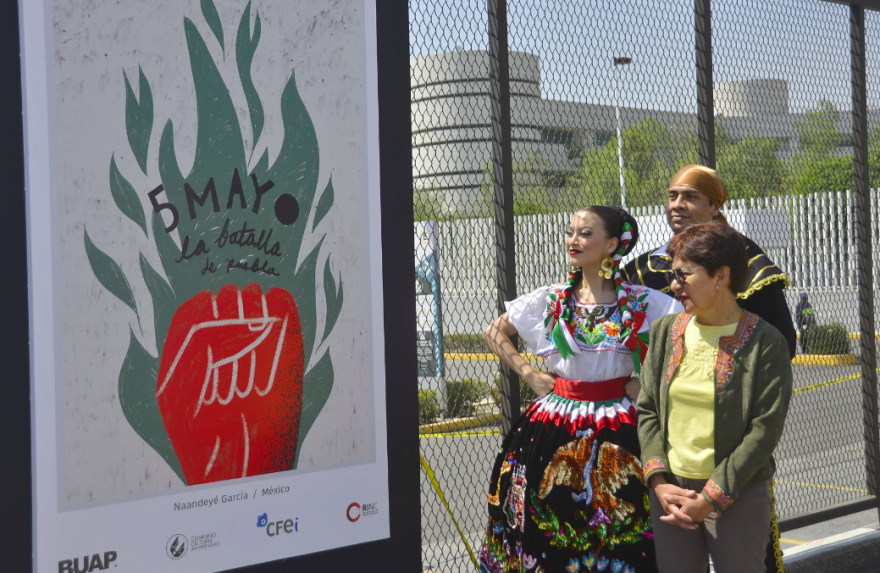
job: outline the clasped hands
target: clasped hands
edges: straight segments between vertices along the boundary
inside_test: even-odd
[[[651,476],[650,485],[667,515],[660,516],[660,520],[687,530],[693,530],[698,528],[700,523],[715,509],[701,494],[692,490],[687,490],[668,483],[662,473]]]

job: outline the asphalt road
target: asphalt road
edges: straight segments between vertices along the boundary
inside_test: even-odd
[[[795,395],[792,400],[783,438],[774,456],[777,462],[776,487],[777,511],[780,519],[867,496],[862,418],[862,392],[858,366],[794,366]],[[498,428],[482,428],[490,435],[425,437],[420,440],[422,454],[430,465],[454,517],[476,555],[485,525],[486,497],[489,475],[502,438]],[[440,572],[474,571],[469,556],[453,521],[424,472],[421,472],[423,567]],[[497,362],[449,361],[446,374],[456,373],[456,378],[494,379]]]

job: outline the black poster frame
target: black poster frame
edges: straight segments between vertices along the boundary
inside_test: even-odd
[[[23,104],[20,45],[19,11],[17,2],[6,2],[8,18],[0,20],[0,48],[6,57],[0,58],[0,76],[5,78],[7,88],[0,91],[0,128],[6,137],[0,138],[0,160],[3,166],[5,191],[0,212],[0,242],[5,248],[3,277],[0,281],[0,353],[2,357],[4,396],[0,403],[0,456],[5,470],[0,473],[0,491],[4,492],[0,506],[0,537],[3,541],[4,568],[9,571],[30,571],[32,567],[32,553],[33,545],[31,425],[28,270],[26,215]]]
[[[384,540],[235,569],[247,573],[273,573],[303,571],[342,572],[355,568],[363,573],[420,570],[420,492],[419,488],[416,333],[415,305],[397,302],[416,300],[412,269],[412,204],[408,5],[405,0],[376,1],[380,147],[382,268],[384,302],[387,435],[390,537]],[[0,59],[0,76],[6,78],[6,89],[0,91],[0,127],[6,136],[0,140],[5,192],[0,210],[0,243],[5,247],[3,278],[0,282],[0,354],[3,366],[4,393],[0,405],[0,455],[4,468],[0,475],[0,537],[3,541],[3,570],[21,572],[32,571],[34,547],[31,384],[27,234],[21,45],[18,1],[7,1],[7,17],[0,21],[0,47],[7,56]]]

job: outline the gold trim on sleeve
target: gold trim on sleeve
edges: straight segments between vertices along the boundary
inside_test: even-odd
[[[767,285],[777,282],[782,282],[785,287],[790,287],[791,283],[784,273],[779,273],[767,277],[758,281],[753,281],[745,292],[740,293],[737,295],[737,299],[744,300]],[[762,271],[766,269],[771,267],[765,267]]]
[[[654,269],[651,265],[651,261],[652,255],[649,255],[647,261],[647,267],[649,271],[657,273],[665,273],[670,271]],[[669,261],[673,259],[665,255],[658,255],[657,257]]]
[[[761,253],[752,258],[748,261],[748,266],[751,266],[752,263],[758,259],[763,256],[767,256],[765,255],[767,254]]]
[[[640,284],[645,285],[645,283],[639,264],[638,258],[636,258],[635,261],[635,266],[636,270],[640,283]]]

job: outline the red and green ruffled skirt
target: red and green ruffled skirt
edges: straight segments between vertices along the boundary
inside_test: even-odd
[[[489,521],[480,553],[480,571],[489,573],[516,572],[528,573],[587,572],[629,573],[657,571],[651,529],[648,494],[642,475],[635,406],[625,395],[623,386],[629,378],[600,382],[576,382],[558,378],[553,392],[536,400],[520,418],[504,440],[492,472],[488,497]]]

